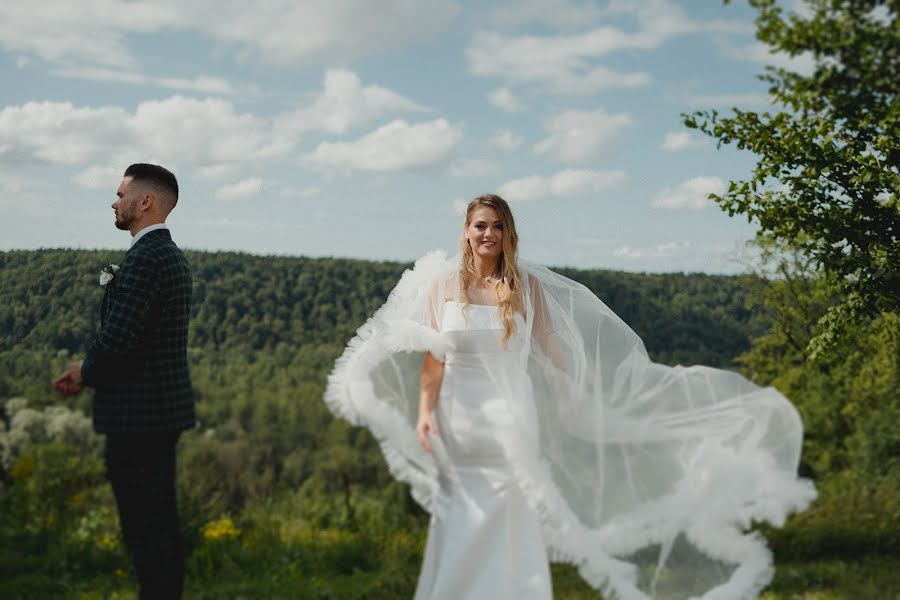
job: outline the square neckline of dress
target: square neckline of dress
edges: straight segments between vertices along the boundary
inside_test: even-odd
[[[499,305],[494,305],[474,303],[468,303],[467,306],[478,306],[490,308],[499,308]],[[453,303],[462,305],[465,303],[455,300],[449,299],[445,299],[445,303]]]

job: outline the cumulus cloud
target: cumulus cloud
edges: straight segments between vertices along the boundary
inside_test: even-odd
[[[215,196],[217,199],[226,201],[248,199],[256,196],[261,192],[263,185],[261,178],[248,178],[235,183],[223,186],[216,191]]]
[[[581,111],[575,110],[567,111],[551,119],[546,125],[549,135],[534,146],[534,151],[539,154],[549,153],[562,162],[585,162],[593,159],[623,130],[634,122],[628,113],[610,114],[602,109],[592,111]]]
[[[101,175],[108,164],[117,164],[129,159],[144,160],[151,156],[160,157],[166,165],[180,164],[193,166],[201,178],[211,181],[227,181],[238,177],[247,164],[258,160],[285,157],[295,150],[297,130],[314,128],[328,132],[341,132],[352,126],[366,122],[390,110],[424,110],[412,102],[380,86],[362,86],[357,76],[349,71],[334,70],[326,73],[323,89],[307,107],[274,117],[265,117],[239,112],[229,100],[215,98],[197,99],[176,95],[167,99],[141,102],[132,114],[118,107],[76,107],[69,103],[32,103],[0,110],[0,163],[95,164],[73,178],[80,185],[91,188],[103,186]],[[122,148],[128,149],[128,159],[122,157]]]
[[[548,177],[535,175],[509,181],[499,188],[498,193],[510,202],[528,202],[557,197],[572,197],[601,192],[620,184],[625,178],[624,172],[616,170],[610,171],[582,170],[567,169]]]
[[[706,32],[729,33],[752,33],[753,29],[745,23],[720,20],[698,20],[688,17],[678,4],[670,0],[613,0],[601,10],[591,3],[574,3],[563,0],[525,0],[499,8],[492,21],[498,25],[511,25],[535,22],[542,25],[573,26],[581,28],[601,20],[605,24],[575,34],[539,35],[507,35],[494,31],[481,31],[475,35],[466,51],[470,72],[477,76],[496,77],[513,84],[533,84],[548,92],[562,94],[591,94],[604,89],[643,86],[652,80],[646,72],[617,72],[598,62],[603,58],[622,51],[651,51],[679,36]],[[622,26],[609,25],[614,21]]]
[[[487,97],[490,104],[507,112],[518,112],[524,110],[524,105],[516,98],[508,87],[503,86],[495,89],[490,92]]]
[[[32,102],[0,109],[0,164],[12,165],[23,164],[79,165],[86,167],[73,178],[75,182],[90,189],[109,186],[103,178],[124,165],[153,158],[161,160],[167,165],[189,165],[199,168],[203,177],[218,179],[232,175],[236,166],[273,154],[270,123],[251,114],[238,113],[230,102],[219,99],[203,100],[174,96],[167,99],[141,102],[132,113],[118,107],[78,107],[66,102]]]
[[[210,34],[220,41],[233,42],[241,48],[256,54],[266,62],[288,65],[344,61],[399,47],[411,42],[432,37],[452,21],[461,10],[457,2],[442,0],[419,0],[415,2],[404,0],[309,0],[301,3],[285,0],[276,2],[223,4],[214,0],[186,3],[169,0],[184,8],[193,27]]]
[[[722,195],[727,187],[721,178],[714,176],[699,176],[687,180],[673,187],[667,187],[656,194],[651,203],[655,208],[699,210],[715,205],[708,197],[711,194]]]
[[[592,60],[609,52],[628,35],[612,28],[605,27],[583,34],[540,37],[536,36],[509,36],[495,32],[479,32],[466,50],[470,72],[479,76],[500,77],[512,83],[527,84],[536,84],[548,91],[563,94],[590,94],[604,89],[641,86],[650,82],[649,74],[640,72],[630,73],[620,73],[596,63]]]
[[[324,142],[318,145],[314,151],[305,157],[305,162],[313,167],[325,170],[357,170],[383,172],[413,170],[449,165],[456,149],[463,137],[462,128],[442,118],[412,125],[404,120],[395,120],[354,141],[346,142]]]
[[[659,148],[667,152],[676,152],[704,145],[705,141],[702,139],[692,135],[685,131],[667,132]]]
[[[255,3],[164,0],[93,0],[75,3],[65,0],[47,0],[37,3],[26,0],[6,0],[0,4],[0,46],[8,50],[33,54],[49,61],[75,62],[128,68],[137,62],[129,47],[128,36],[166,31],[185,32],[210,38],[227,48],[232,47],[243,56],[255,57],[264,62],[289,65],[342,61],[402,46],[412,41],[434,35],[453,20],[460,11],[458,3],[439,0],[310,0],[300,3],[283,0]],[[376,13],[379,18],[367,18]]]
[[[489,140],[489,144],[495,148],[504,151],[513,151],[519,148],[522,143],[522,138],[506,128],[495,132],[493,136]]]
[[[359,77],[353,72],[334,68],[325,73],[322,91],[309,106],[282,115],[277,119],[276,128],[282,135],[292,135],[311,130],[317,130],[335,134],[343,134],[353,127],[365,124],[388,113],[423,111],[427,109],[388,89],[375,85],[363,86]]]
[[[29,102],[19,106],[9,106],[0,110],[0,162],[11,163],[42,163],[72,165],[87,162],[108,153],[114,146],[128,146],[137,142],[135,129],[126,126],[132,118],[123,108],[109,106],[97,108],[77,107],[67,102]]]

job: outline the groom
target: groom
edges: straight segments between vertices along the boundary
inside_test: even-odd
[[[174,175],[161,166],[135,163],[126,170],[113,205],[116,227],[132,234],[131,246],[120,266],[108,265],[100,279],[106,284],[101,307],[101,327],[82,362],[74,362],[52,384],[64,397],[81,392],[86,385],[94,388],[93,417],[95,430],[106,435],[105,457],[108,477],[116,499],[124,541],[133,560],[140,588],[140,600],[181,598],[184,575],[184,561],[175,493],[175,449],[180,432],[195,426],[195,408],[187,361],[187,342],[192,293],[192,275],[187,260],[172,239],[164,221],[178,202],[178,184]]]

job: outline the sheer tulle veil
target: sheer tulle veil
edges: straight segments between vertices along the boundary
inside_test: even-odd
[[[551,559],[573,563],[587,582],[612,597],[627,600],[700,598],[730,600],[755,597],[772,577],[772,559],[762,536],[747,529],[754,521],[781,525],[789,513],[803,509],[816,495],[812,484],[796,476],[802,441],[802,424],[793,406],[775,389],[758,387],[737,373],[699,366],[674,368],[650,362],[641,339],[586,287],[540,266],[519,261],[525,311],[506,350],[515,355],[517,368],[494,374],[504,394],[504,408],[489,417],[524,494],[540,519]],[[373,432],[395,477],[409,483],[413,497],[428,511],[438,478],[433,458],[420,447],[415,434],[422,356],[427,351],[440,358],[454,349],[439,329],[446,301],[459,301],[459,259],[437,251],[422,258],[404,274],[384,305],[357,331],[329,377],[325,400],[334,413]]]

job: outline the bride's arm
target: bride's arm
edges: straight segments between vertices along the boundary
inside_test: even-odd
[[[567,371],[550,313],[547,299],[536,277],[529,276],[528,281],[530,287],[531,309],[533,313],[533,319],[532,336],[543,354],[548,358],[553,366],[563,372]]]
[[[439,435],[434,414],[437,406],[440,388],[444,372],[444,362],[434,357],[430,352],[425,352],[420,377],[420,397],[416,433],[419,440],[425,450],[430,453],[432,449],[428,435]],[[440,331],[440,319],[436,308],[444,304],[437,301],[445,295],[444,287],[436,280],[431,287],[425,318],[426,323],[434,330]]]
[[[420,391],[419,414],[416,429],[417,436],[424,449],[428,452],[433,451],[427,435],[439,435],[434,415],[437,405],[440,388],[444,372],[444,363],[435,358],[430,352],[426,352],[423,361],[420,379]]]

